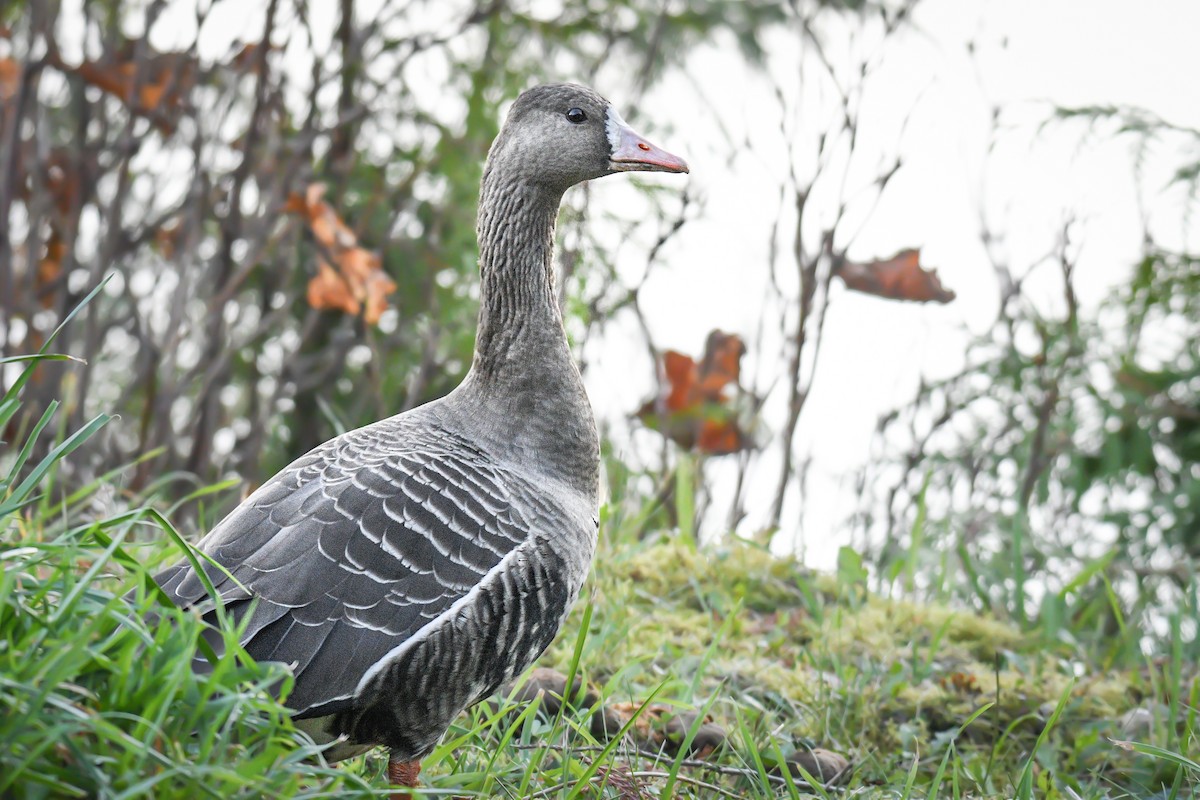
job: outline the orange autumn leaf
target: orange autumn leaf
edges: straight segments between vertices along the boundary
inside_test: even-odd
[[[665,402],[668,411],[678,411],[684,409],[692,402],[691,398],[696,381],[697,367],[692,358],[676,351],[671,350],[666,352],[663,357],[664,365],[664,373],[668,381],[670,389]]]
[[[746,351],[740,336],[715,330],[708,335],[704,355],[699,362],[684,354],[668,350],[663,356],[663,371],[666,381],[663,398],[646,402],[636,415],[650,427],[658,429],[682,447],[713,455],[729,454],[749,447],[749,439],[739,427],[736,410],[730,407],[726,389],[731,385],[737,386],[740,375],[740,360]]]
[[[324,198],[325,184],[317,183],[309,186],[304,194],[292,193],[285,202],[284,212],[304,216],[322,253],[317,262],[318,271],[307,286],[306,299],[313,309],[338,310],[357,317],[360,313],[368,324],[376,324],[388,306],[387,297],[398,288],[384,270],[379,255],[357,245],[357,237]]]
[[[318,273],[307,283],[306,300],[313,309],[338,310],[356,317],[361,312],[361,303],[355,299],[351,290],[338,271],[333,268],[323,259],[318,259]]]
[[[321,246],[328,249],[354,247],[357,242],[355,234],[341,219],[336,212],[323,198],[327,188],[324,183],[314,183],[309,186],[303,195],[294,192],[290,194],[284,206],[284,212],[306,216],[315,239]]]
[[[87,169],[74,164],[70,151],[64,148],[52,148],[46,156],[30,165],[38,172],[17,172],[19,196],[28,203],[38,183],[52,202],[46,210],[47,234],[45,239],[40,241],[33,285],[34,293],[42,307],[50,309],[56,302],[54,291],[59,283],[72,238],[66,231],[64,220],[70,216],[75,208],[84,202],[87,178],[79,173]]]
[[[169,134],[174,131],[178,116],[183,109],[188,95],[211,70],[202,66],[194,56],[185,52],[157,52],[147,45],[131,40],[118,49],[111,60],[88,62],[72,65],[63,62],[56,49],[47,54],[47,60],[58,69],[75,74],[87,83],[120,100],[136,113],[149,118],[163,132]],[[260,57],[262,43],[247,43],[232,52],[224,63],[218,64],[217,68],[239,72],[257,72],[264,62]],[[267,43],[267,52],[278,49]]]
[[[54,149],[45,161],[42,176],[47,191],[54,200],[56,209],[65,216],[70,214],[76,203],[82,202],[85,182],[72,161],[70,153],[64,149]]]
[[[62,273],[62,263],[66,255],[66,245],[57,231],[52,229],[43,257],[39,261],[36,273],[35,288],[39,297],[39,301],[43,308],[49,308],[54,305],[55,299],[49,289],[60,277]]]
[[[227,66],[237,71],[261,74],[260,67],[265,66],[264,57],[262,53],[262,42],[256,43],[245,43],[235,47],[233,52],[226,62]],[[277,52],[279,47],[268,42],[266,46],[267,53]]]
[[[10,57],[1,57],[0,62],[0,103],[4,103],[16,96],[19,89],[21,77],[21,66],[16,60]]]
[[[849,289],[888,299],[916,302],[928,302],[947,303],[955,299],[955,293],[945,288],[934,270],[928,270],[920,265],[920,249],[904,249],[890,258],[864,263],[841,261],[835,271]]]
[[[942,676],[937,679],[938,683],[945,688],[951,688],[955,691],[961,694],[978,694],[980,691],[978,680],[975,675],[959,671],[955,671],[946,676]]]
[[[727,454],[739,451],[745,446],[745,435],[737,428],[736,421],[725,419],[720,420],[708,419],[702,419],[700,428],[695,447],[699,451],[712,454]]]
[[[365,307],[364,316],[368,323],[376,324],[387,306],[386,296],[397,289],[395,282],[383,271],[380,257],[374,253],[359,247],[354,247],[345,251],[338,260],[340,271],[348,283],[355,299]]]
[[[719,331],[713,331],[707,339],[704,357],[698,369],[699,385],[698,392],[704,397],[716,402],[724,402],[724,388],[730,384],[736,385],[740,376],[740,361],[745,352],[745,347],[739,336],[723,334]]]
[[[664,371],[671,389],[667,399],[667,408],[671,411],[681,411],[704,401],[720,403],[725,401],[724,389],[730,384],[736,384],[740,376],[740,360],[746,349],[739,335],[713,330],[706,340],[704,356],[698,364],[691,357],[675,351],[667,351],[664,355]]]
[[[180,217],[174,217],[163,224],[155,231],[153,240],[159,252],[163,258],[169,260],[173,260],[184,244],[184,236],[185,232]]]
[[[296,192],[290,192],[282,208],[283,213],[302,215],[307,215],[308,211],[308,204],[305,196],[303,196]],[[324,184],[315,184],[322,186]]]

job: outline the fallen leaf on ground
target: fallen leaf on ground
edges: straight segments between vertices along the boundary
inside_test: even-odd
[[[695,758],[706,758],[726,743],[728,734],[706,714],[701,720],[699,712],[691,709],[684,709],[662,704],[651,704],[634,719],[632,731],[633,737],[640,745],[655,750],[664,750],[670,755],[678,754],[693,726],[697,726],[696,733],[687,750],[688,756]],[[641,703],[625,702],[609,705],[608,710],[618,718],[623,726],[643,707]]]
[[[946,675],[940,676],[936,679],[943,688],[951,689],[960,693],[969,694],[978,694],[980,690],[977,677],[971,674],[958,671],[953,671]]]
[[[507,687],[501,692],[510,694],[514,702],[527,703],[540,698],[540,710],[551,717],[558,714],[567,691],[567,676],[551,668],[538,667],[531,672],[527,680],[513,687]],[[580,676],[576,675],[572,683],[572,694],[576,696],[580,708],[589,708],[599,704],[599,695],[589,686],[584,689]],[[583,687],[582,697],[577,696]]]

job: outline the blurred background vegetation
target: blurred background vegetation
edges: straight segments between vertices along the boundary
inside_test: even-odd
[[[469,367],[476,310],[474,208],[481,166],[505,102],[530,83],[559,78],[620,86],[627,115],[660,139],[676,128],[638,101],[703,43],[736,48],[750,65],[766,65],[767,44],[814,58],[803,79],[834,98],[819,135],[792,130],[775,249],[761,329],[735,338],[756,363],[754,375],[739,375],[740,352],[728,351],[718,391],[694,391],[687,408],[664,407],[677,383],[663,371],[640,417],[679,444],[629,447],[627,427],[618,426],[608,478],[614,506],[636,515],[653,500],[643,527],[697,529],[712,509],[710,482],[734,485],[725,528],[765,541],[787,524],[803,494],[807,461],[795,434],[814,381],[834,281],[900,302],[954,297],[852,284],[846,254],[861,222],[844,190],[828,199],[828,185],[845,185],[859,137],[860,99],[878,56],[868,50],[857,73],[826,55],[822,43],[846,27],[879,44],[906,32],[913,4],[610,0],[587,3],[307,3],[278,0],[244,11],[230,3],[15,3],[3,11],[0,45],[3,179],[0,185],[0,350],[5,357],[29,351],[106,275],[113,279],[57,344],[89,365],[43,364],[27,389],[26,413],[11,419],[4,439],[12,441],[53,397],[63,400],[72,426],[103,410],[122,419],[72,460],[72,480],[80,483],[128,464],[115,483],[121,497],[178,496],[219,479],[237,475],[250,488],[311,447],[339,432],[438,397],[454,386]],[[1020,576],[1040,576],[1029,597],[1023,583],[961,591],[967,602],[1030,614],[1042,591],[1060,591],[1091,559],[1105,557],[1104,573],[1140,609],[1179,599],[1180,577],[1200,553],[1200,323],[1196,256],[1158,245],[1149,219],[1143,258],[1101,307],[1079,308],[1074,291],[1077,251],[1068,222],[1053,256],[1064,301],[1051,313],[1022,293],[1021,267],[992,258],[1000,297],[995,325],[973,345],[960,375],[924,385],[911,404],[882,419],[876,458],[861,471],[856,543],[882,568],[904,562],[921,507],[920,536],[971,561],[1007,560]],[[622,312],[642,318],[637,282],[616,265],[615,236],[648,244],[620,257],[653,266],[665,242],[704,215],[704,199],[644,182],[637,202],[594,210],[587,188],[570,195],[559,234],[564,311],[580,352]],[[1084,123],[1092,135],[1172,144],[1179,156],[1171,186],[1196,197],[1200,135],[1131,108],[1056,109],[1047,124]],[[866,203],[877,203],[902,159],[876,160]],[[681,521],[674,494],[681,477],[698,496]],[[746,477],[774,491],[750,499],[770,512],[747,515]],[[655,359],[663,358],[644,321],[632,330]],[[781,111],[804,117],[804,105],[779,86]],[[993,255],[1005,242],[984,224],[980,237]]]

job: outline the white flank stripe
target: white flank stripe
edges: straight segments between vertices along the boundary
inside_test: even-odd
[[[502,560],[498,563],[466,594],[462,596],[436,618],[393,649],[366,671],[356,687],[355,696],[360,695],[376,675],[403,656],[408,650],[426,639],[448,621],[453,619],[463,607],[469,605],[493,577],[504,572],[508,567],[510,562],[522,554],[525,548],[531,546],[534,540],[531,536],[526,542],[514,549]]]

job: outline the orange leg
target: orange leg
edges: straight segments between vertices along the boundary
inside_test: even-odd
[[[403,761],[389,760],[387,771],[389,781],[393,786],[407,789],[415,787],[421,767],[420,761]],[[392,800],[411,800],[411,794],[406,791],[400,791],[392,794]]]

